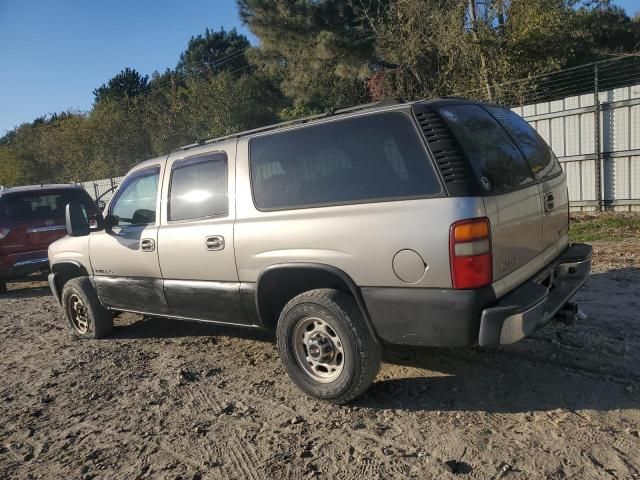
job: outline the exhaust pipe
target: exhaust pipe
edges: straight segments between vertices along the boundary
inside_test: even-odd
[[[569,326],[573,325],[577,319],[578,320],[583,321],[587,319],[587,315],[580,311],[577,303],[571,302],[566,302],[556,314],[554,318],[557,322],[565,324]]]

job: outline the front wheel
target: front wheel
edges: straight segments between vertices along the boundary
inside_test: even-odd
[[[78,337],[95,339],[102,338],[110,334],[113,329],[113,318],[110,312],[103,307],[98,298],[88,277],[79,277],[70,280],[65,284],[62,293],[62,305],[64,309],[65,317],[73,334]]]
[[[319,289],[303,293],[293,298],[283,309],[277,327],[277,339],[279,352],[285,367],[294,383],[310,396],[340,404],[348,402],[364,392],[372,383],[379,369],[381,354],[381,346],[369,330],[361,312],[352,296],[344,292],[332,289]]]

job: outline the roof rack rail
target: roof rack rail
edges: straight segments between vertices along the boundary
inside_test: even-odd
[[[345,114],[377,107],[382,107],[396,105],[405,103],[403,99],[392,98],[366,104],[329,110],[323,113],[311,115],[297,119],[239,132],[220,137],[200,141],[176,148],[174,152],[186,150],[200,146],[207,145],[231,139],[243,137],[251,134],[262,133],[290,126],[298,125],[307,123],[311,121],[318,120],[336,115]]]

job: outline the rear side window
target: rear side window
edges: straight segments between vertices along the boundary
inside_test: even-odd
[[[5,218],[16,221],[51,220],[64,222],[66,205],[71,202],[76,202],[82,204],[90,215],[97,213],[97,207],[85,191],[77,189],[69,190],[52,190],[41,192],[32,192],[10,193],[3,196],[0,200],[0,218]]]
[[[535,176],[538,180],[553,176],[561,172],[561,167],[555,155],[549,147],[534,129],[522,118],[510,110],[498,107],[486,106],[487,110],[494,116],[513,138],[516,144],[523,154]]]
[[[484,192],[490,194],[498,194],[513,190],[533,182],[532,172],[522,155],[505,131],[489,113],[479,106],[475,105],[457,105],[444,107],[439,109],[440,114],[458,140],[475,173]]]
[[[441,186],[410,118],[398,111],[379,114],[357,117],[255,138],[250,141],[250,160],[252,185],[255,204],[260,209],[298,208],[427,196],[441,193]]]
[[[226,154],[219,152],[192,157],[173,163],[170,185],[168,219],[173,221],[203,218],[224,215],[228,215],[228,204],[227,183],[228,171]]]

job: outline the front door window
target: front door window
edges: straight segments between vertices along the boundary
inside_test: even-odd
[[[110,208],[110,213],[118,218],[118,225],[124,227],[132,225],[144,225],[155,224],[156,216],[157,193],[159,180],[159,167],[154,167],[136,172],[124,181],[124,183],[118,192]]]

